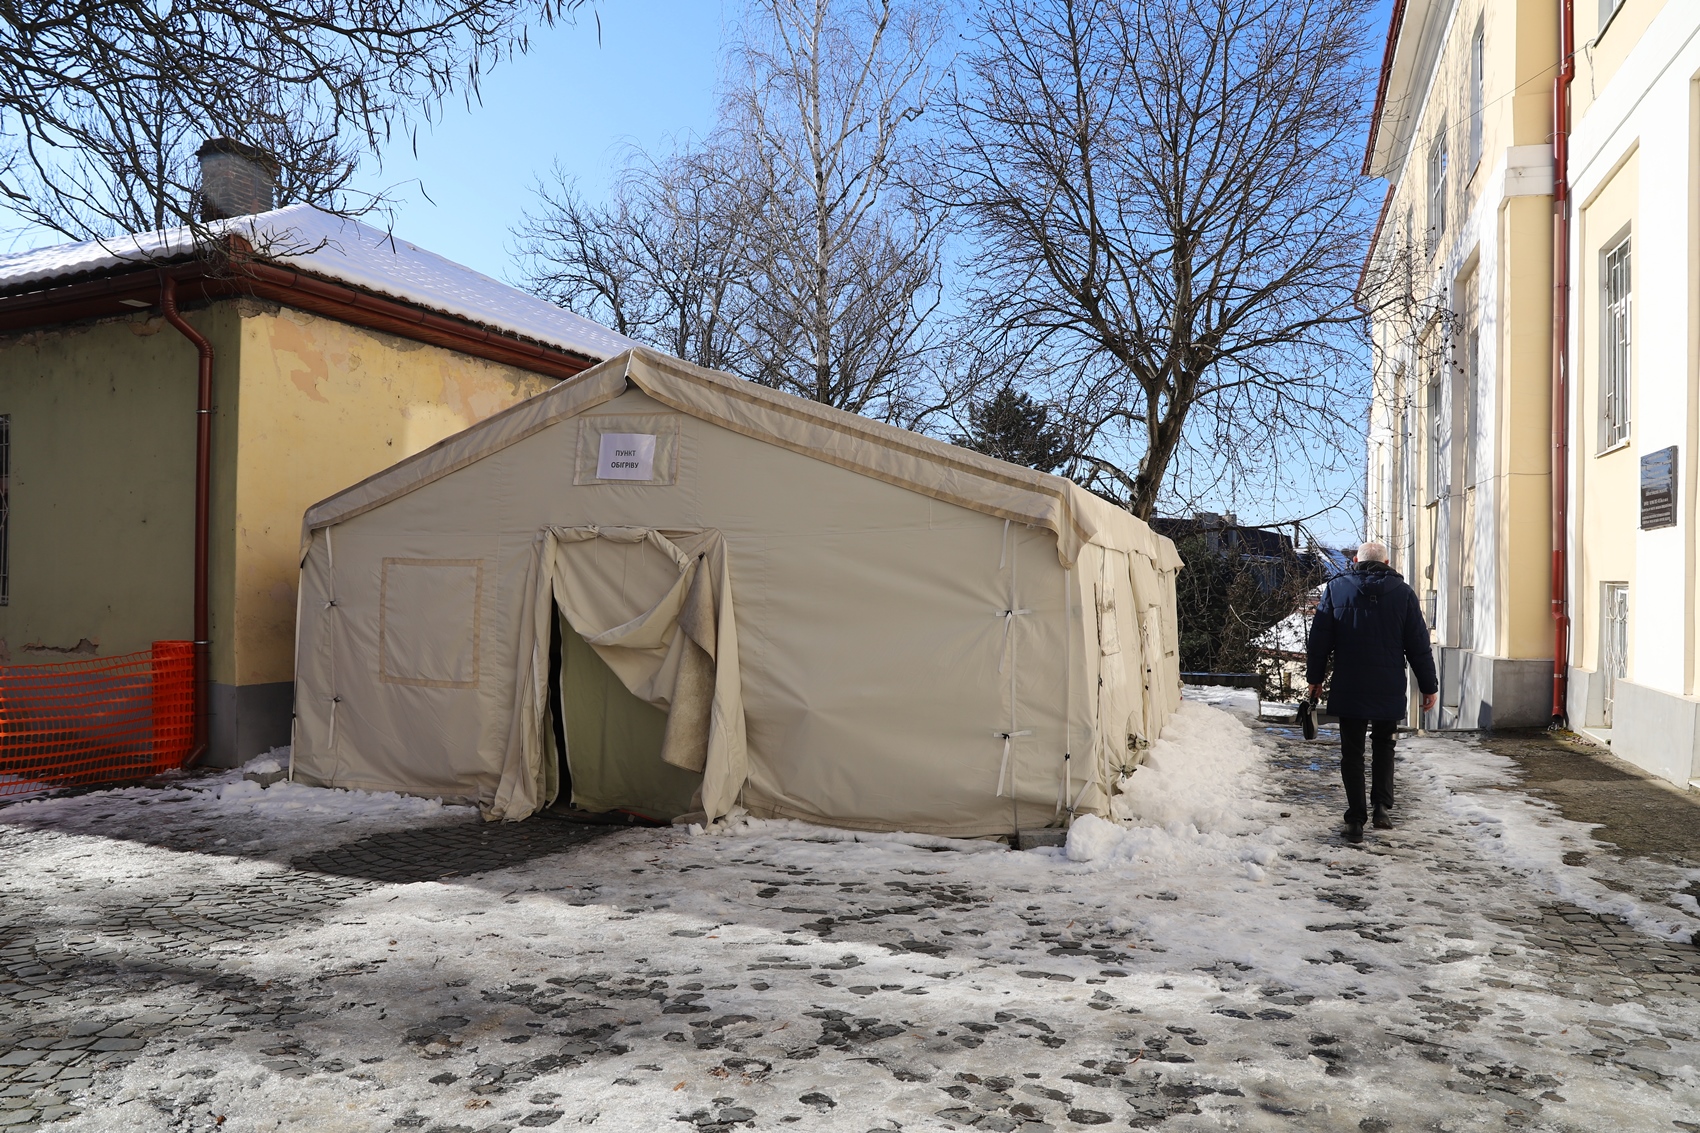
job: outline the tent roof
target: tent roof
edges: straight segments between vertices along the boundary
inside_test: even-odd
[[[302,554],[306,554],[313,531],[349,520],[495,453],[543,429],[618,397],[630,384],[672,409],[751,437],[975,511],[1053,531],[1057,535],[1059,559],[1072,566],[1082,544],[1093,543],[1142,554],[1164,570],[1181,565],[1172,542],[1129,513],[1094,496],[1067,479],[1006,462],[637,347],[455,435],[311,507],[304,519]]]
[[[198,234],[243,236],[261,259],[597,360],[613,357],[636,343],[594,322],[373,227],[302,204],[207,224]],[[0,254],[0,293],[189,257],[195,252],[197,229],[183,227]]]

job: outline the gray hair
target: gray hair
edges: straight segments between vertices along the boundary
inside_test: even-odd
[[[1385,564],[1389,563],[1389,552],[1387,547],[1382,543],[1374,541],[1366,541],[1358,547],[1357,561],[1361,563],[1368,562],[1377,562]]]

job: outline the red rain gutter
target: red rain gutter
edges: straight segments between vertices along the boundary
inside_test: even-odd
[[[1380,72],[1376,97],[1372,113],[1362,171],[1365,176],[1371,176],[1372,160],[1384,111],[1393,62],[1406,8],[1406,0],[1395,0]]]
[[[196,437],[194,556],[194,744],[185,766],[192,766],[205,756],[209,746],[210,726],[209,522],[210,518],[210,436],[212,405],[212,370],[215,353],[210,342],[183,319],[177,308],[176,279],[164,272],[159,273],[159,306],[166,320],[198,349],[198,381]]]
[[[1569,89],[1575,73],[1573,0],[1560,0],[1559,70],[1553,86],[1553,152],[1554,186],[1552,381],[1552,496],[1553,506],[1551,604],[1554,626],[1551,726],[1564,727],[1567,716],[1567,662],[1571,621],[1567,606],[1568,534],[1568,404],[1569,374],[1568,343],[1570,204],[1567,175],[1570,110]]]

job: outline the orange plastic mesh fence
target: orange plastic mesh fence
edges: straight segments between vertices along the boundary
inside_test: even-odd
[[[0,797],[68,786],[134,780],[181,767],[191,751],[194,735],[194,653],[191,641],[161,641],[145,652],[56,664],[0,667]]]

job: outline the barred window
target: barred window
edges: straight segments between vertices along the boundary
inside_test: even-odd
[[[1630,431],[1632,359],[1632,290],[1630,241],[1627,237],[1605,253],[1603,264],[1603,288],[1601,318],[1601,449],[1609,448],[1627,439]]]

